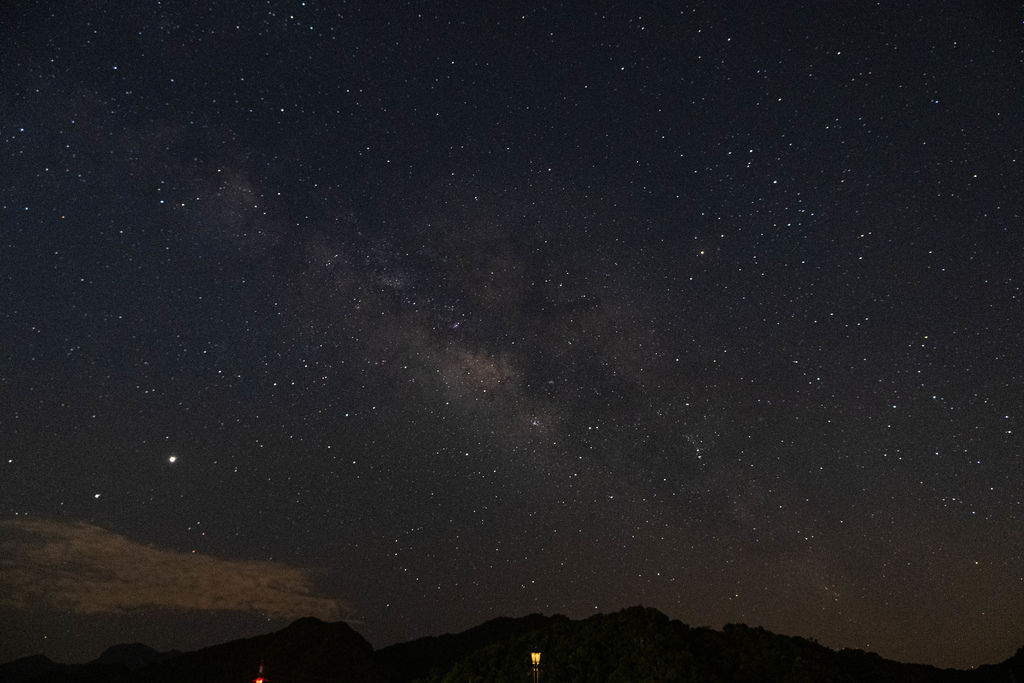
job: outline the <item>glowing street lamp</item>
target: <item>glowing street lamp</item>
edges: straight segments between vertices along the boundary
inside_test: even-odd
[[[539,683],[539,665],[541,656],[541,652],[531,652],[531,659],[533,675],[533,679],[534,683]]]

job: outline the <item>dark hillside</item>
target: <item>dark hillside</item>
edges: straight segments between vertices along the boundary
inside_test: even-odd
[[[565,616],[546,617],[538,613],[519,618],[497,618],[458,634],[447,634],[435,637],[427,637],[386,647],[378,651],[378,656],[395,674],[398,680],[412,680],[445,672],[456,662],[464,657],[493,643],[509,640],[541,629],[555,623],[570,621]]]
[[[372,683],[463,683],[467,681],[521,683],[530,678],[530,651],[541,651],[541,680],[563,683],[635,683],[639,681],[722,683],[772,682],[889,683],[1019,683],[1024,681],[1024,647],[1006,662],[966,672],[895,662],[861,650],[834,651],[812,641],[733,623],[720,630],[692,628],[651,608],[634,607],[577,621],[558,615],[495,619],[461,633],[423,638],[374,651],[368,642],[344,622],[326,623],[313,618],[302,619],[275,633],[222,644],[187,653],[159,653],[141,644],[110,647],[97,661],[82,665],[61,665],[37,655],[0,666],[0,683],[236,683],[254,680],[263,661],[265,683],[335,682]]]
[[[1006,664],[991,668],[988,678],[976,672],[953,671],[889,661],[873,654],[854,651],[836,652],[806,639],[777,635],[763,629],[729,624],[721,632],[706,628],[691,628],[650,608],[634,607],[609,615],[597,615],[581,621],[558,620],[538,630],[497,641],[455,663],[448,671],[424,676],[423,681],[450,683],[468,681],[521,682],[530,670],[528,653],[534,649],[542,652],[541,679],[561,682],[668,681],[736,682],[761,681],[862,683],[979,683],[1006,679]]]

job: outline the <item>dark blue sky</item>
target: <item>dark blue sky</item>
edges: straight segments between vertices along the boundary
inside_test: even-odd
[[[493,616],[556,611],[576,617],[642,602],[696,626],[740,622],[910,661],[962,667],[1005,660],[1024,642],[1022,407],[1022,18],[1019,6],[958,2],[928,11],[912,3],[853,3],[839,10],[789,3],[574,7],[272,2],[81,4],[56,10],[17,0],[0,9],[0,406],[0,617],[16,631],[0,645],[0,659],[42,652],[58,660],[85,660],[121,640],[184,649],[269,630],[305,614],[348,619],[376,645],[469,627]]]

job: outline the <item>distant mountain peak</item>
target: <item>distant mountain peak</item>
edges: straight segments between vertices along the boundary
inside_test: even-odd
[[[111,646],[94,661],[105,664],[118,664],[126,666],[129,670],[136,670],[161,659],[161,653],[150,647],[141,643],[128,643]]]

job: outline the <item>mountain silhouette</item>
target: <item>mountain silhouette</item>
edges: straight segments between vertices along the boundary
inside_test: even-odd
[[[176,650],[162,653],[146,645],[139,643],[121,644],[110,647],[99,656],[94,662],[109,665],[122,665],[130,670],[137,670],[153,663],[173,658],[182,653]]]
[[[648,681],[715,682],[764,681],[858,683],[1024,683],[1024,647],[1007,661],[966,671],[900,663],[860,650],[833,651],[813,641],[730,623],[721,630],[692,628],[651,608],[633,607],[611,614],[601,614],[580,620],[534,614],[517,618],[497,618],[461,633],[422,638],[376,650],[345,622],[327,623],[314,618],[301,619],[278,632],[185,652],[160,653],[142,644],[115,645],[91,663],[76,665],[57,664],[39,654],[0,665],[0,683],[236,683],[254,680],[262,662],[265,683],[351,682],[356,683],[451,683],[471,681],[507,682],[530,680],[530,651],[541,651],[540,676],[542,681],[599,683]]]
[[[519,618],[500,617],[458,634],[426,637],[384,648],[378,652],[378,657],[386,664],[398,681],[410,681],[447,671],[458,661],[493,643],[502,642],[538,631],[554,623],[569,622],[568,618],[558,615],[549,618],[537,613]]]

